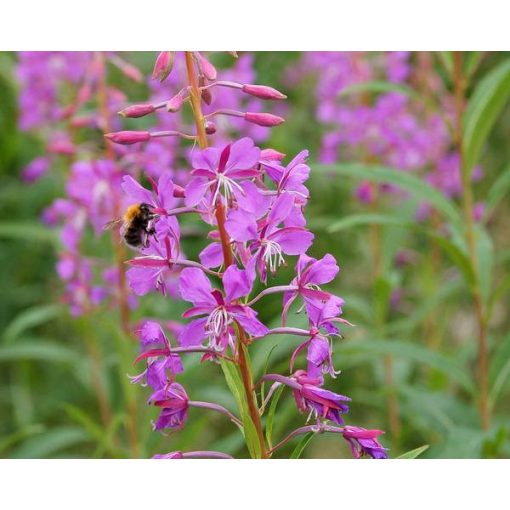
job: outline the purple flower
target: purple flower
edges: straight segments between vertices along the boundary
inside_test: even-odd
[[[179,430],[183,427],[187,418],[188,410],[188,397],[183,387],[177,383],[172,383],[155,391],[150,397],[148,402],[161,408],[160,414],[154,425],[154,430],[171,429]]]
[[[284,294],[284,308],[282,318],[284,324],[289,309],[291,305],[299,295],[303,298],[307,311],[312,309],[322,308],[324,303],[331,299],[333,294],[320,290],[319,285],[331,282],[339,272],[339,268],[334,257],[330,254],[326,254],[323,258],[318,260],[303,254],[299,258],[296,267],[296,277],[292,280],[290,285],[297,286],[296,291],[289,291]],[[320,322],[317,318],[316,322]]]
[[[163,237],[161,242],[158,235],[158,240],[152,237],[150,238],[148,247],[142,249],[142,256],[130,260],[129,263],[132,267],[126,272],[126,277],[131,289],[137,295],[141,296],[155,290],[160,292],[164,295],[173,294],[178,272],[175,267],[175,260],[173,257],[177,256],[178,247],[173,237]]]
[[[235,265],[231,265],[225,272],[223,276],[223,285],[225,293],[213,288],[209,280],[203,271],[197,268],[186,268],[181,273],[179,281],[179,287],[182,298],[195,305],[182,315],[186,318],[206,315],[208,316],[192,320],[182,331],[179,338],[179,343],[184,346],[198,345],[207,338],[209,346],[222,352],[226,349],[228,345],[234,348],[235,344],[234,322],[239,323],[248,334],[255,336],[264,336],[269,330],[256,317],[256,312],[251,308],[238,302],[239,298],[246,296],[251,292],[253,282],[249,277],[247,271],[239,269]]]
[[[320,387],[321,379],[310,377],[304,370],[298,370],[293,376],[301,388],[294,388],[293,392],[297,407],[302,413],[309,413],[309,417],[313,416],[317,419],[326,419],[339,424],[343,423],[341,414],[347,413],[349,409],[345,402],[349,402],[351,398],[324,389]]]
[[[160,324],[154,321],[146,321],[142,325],[136,332],[141,344],[141,354],[137,359],[143,358],[147,360],[147,368],[139,375],[131,378],[131,383],[137,383],[143,381],[155,390],[161,389],[174,380],[176,374],[183,372],[183,366],[178,354],[171,353],[170,343],[165,334]]]
[[[255,257],[255,263],[263,282],[267,281],[267,267],[273,275],[279,266],[285,262],[283,254],[292,255],[300,255],[305,253],[312,243],[314,235],[303,227],[279,227],[289,215],[294,207],[294,199],[290,194],[286,193],[279,196],[272,206],[266,219],[257,222],[253,215],[239,209],[229,212],[225,228],[233,240],[243,242],[252,241],[249,246],[249,250]]]
[[[380,444],[376,438],[385,432],[378,430],[369,430],[359,427],[349,426],[345,426],[343,430],[343,437],[349,442],[354,457],[359,458],[364,455],[370,456],[375,459],[385,459],[388,457],[386,453],[387,449]]]
[[[28,183],[32,183],[38,180],[46,174],[49,169],[50,163],[49,159],[46,157],[38,157],[33,160],[23,169],[22,174],[22,179]]]
[[[242,138],[236,142],[228,145],[221,150],[217,148],[210,148],[194,152],[192,158],[193,176],[186,188],[186,195],[185,202],[187,206],[194,206],[201,202],[210,187],[213,191],[211,202],[213,205],[221,192],[227,200],[233,195],[237,196],[243,193],[242,189],[238,181],[259,175],[257,164],[260,158],[260,149],[256,147],[250,138]]]
[[[166,454],[156,454],[151,458],[156,459],[183,459],[184,457],[182,452],[180,451],[173,451],[175,452],[170,452]]]

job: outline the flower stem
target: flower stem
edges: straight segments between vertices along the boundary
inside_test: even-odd
[[[118,276],[118,296],[120,315],[120,321],[122,330],[127,337],[131,339],[130,320],[130,313],[128,301],[128,293],[124,262],[126,257],[124,246],[121,242],[120,235],[117,229],[112,229],[112,243],[115,254]],[[108,94],[105,57],[103,52],[97,52],[98,62],[101,68],[98,86],[98,99],[100,119],[100,124],[104,134],[111,131],[110,127],[108,101]],[[127,426],[130,446],[133,457],[139,457],[138,440],[138,436],[136,422],[136,417],[138,416],[136,398],[129,390],[126,394],[126,400],[128,411]],[[114,216],[117,217],[121,215],[121,199],[117,197],[113,202]],[[107,158],[113,161],[116,157],[111,144],[106,144],[105,151]]]
[[[250,416],[256,429],[260,444],[262,458],[268,458],[260,416],[255,399],[253,384],[249,368],[248,360],[245,346],[247,342],[246,335],[243,329],[238,325],[237,355],[236,359],[241,375]],[[205,149],[208,145],[205,127],[204,118],[201,107],[201,92],[198,87],[194,69],[193,58],[191,52],[185,52],[188,80],[190,87],[190,97],[194,119],[197,131],[197,137],[200,148]],[[228,234],[225,228],[225,210],[222,203],[218,202],[216,206],[215,214],[221,241],[225,268],[231,265],[233,261],[233,256]]]
[[[463,118],[465,107],[465,97],[466,81],[463,75],[462,62],[462,52],[453,52],[453,77],[456,120],[454,142],[459,154],[462,183],[462,195],[466,240],[474,278],[471,290],[473,298],[478,330],[478,368],[479,390],[479,409],[481,428],[485,430],[490,429],[490,412],[488,390],[488,375],[489,367],[487,337],[487,328],[481,291],[478,255],[476,247],[474,215],[473,216],[474,203],[471,182],[471,169],[465,163],[465,159],[463,139]]]

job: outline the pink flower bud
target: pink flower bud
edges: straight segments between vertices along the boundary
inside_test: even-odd
[[[65,139],[57,138],[50,141],[47,146],[47,150],[49,153],[70,156],[75,154],[76,150],[75,145],[70,141]]]
[[[260,159],[262,160],[275,161],[280,161],[286,156],[285,154],[280,152],[273,149],[262,149],[260,155]]]
[[[152,79],[156,79],[162,82],[168,77],[173,67],[174,61],[174,53],[169,51],[165,51],[159,53],[155,63],[152,75]]]
[[[268,113],[264,113],[246,112],[244,115],[245,120],[252,123],[262,126],[267,127],[273,127],[278,125],[284,122],[286,120],[281,117]]]
[[[104,135],[107,139],[115,143],[126,145],[147,141],[151,138],[151,134],[147,131],[120,131],[118,132],[108,133]]]
[[[217,77],[217,72],[214,66],[204,57],[201,54],[197,53],[198,63],[200,70],[209,81],[214,81]]]
[[[129,78],[138,83],[141,83],[143,80],[143,75],[141,71],[136,67],[128,63],[123,61],[119,61],[118,66],[124,75]]]
[[[210,105],[212,101],[212,95],[209,89],[205,88],[207,89],[202,89],[201,94],[201,98],[204,103],[208,105]],[[199,87],[201,88],[205,86],[206,84],[204,76],[200,76],[199,79]]]
[[[154,112],[156,108],[151,104],[136,104],[138,105],[133,105],[126,108],[120,111],[119,115],[126,118],[139,118]]]
[[[242,88],[243,92],[261,99],[270,100],[280,100],[285,99],[288,97],[277,90],[271,87],[262,85],[256,85],[244,84]]]
[[[216,131],[216,127],[215,123],[211,121],[207,121],[205,124],[205,130],[206,134],[211,135],[215,133]]]
[[[167,102],[166,107],[168,112],[174,113],[180,110],[184,102],[185,98],[183,91],[180,91],[179,93],[174,96]]]

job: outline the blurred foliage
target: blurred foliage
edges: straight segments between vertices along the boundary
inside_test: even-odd
[[[509,107],[503,99],[498,111],[481,128],[488,143],[476,143],[469,155],[475,159],[479,152],[486,176],[475,188],[476,200],[489,200],[486,227],[494,244],[480,246],[481,263],[491,313],[489,340],[491,354],[490,393],[494,416],[491,430],[481,432],[476,405],[476,327],[468,290],[469,272],[458,244],[441,239],[430,225],[417,225],[413,214],[419,201],[427,198],[457,225],[462,224],[457,207],[416,177],[382,168],[373,170],[356,163],[325,167],[315,164],[323,129],[314,121],[315,102],[311,80],[291,90],[283,83],[283,70],[300,57],[297,53],[278,52],[256,55],[258,82],[278,87],[288,93],[289,112],[285,126],[275,129],[269,145],[290,155],[306,147],[311,151],[311,201],[307,213],[317,238],[311,255],[334,254],[342,268],[333,290],[345,298],[344,316],[357,326],[344,331],[345,339],[336,341],[335,364],[343,372],[329,387],[353,398],[348,422],[369,428],[389,429],[386,396],[392,391],[397,397],[401,426],[400,437],[382,436],[393,458],[401,455],[433,458],[510,457],[510,322],[508,313],[510,252],[508,242],[510,203],[507,198],[510,180]],[[241,435],[233,425],[207,411],[191,409],[187,428],[169,437],[152,433],[150,421],[158,411],[145,405],[146,391],[130,385],[127,375],[137,371],[131,364],[138,347],[119,330],[116,314],[107,309],[76,321],[60,301],[62,287],[55,273],[57,235],[39,222],[41,211],[62,193],[64,163],[32,186],[20,182],[20,169],[42,150],[38,140],[16,129],[16,85],[13,71],[15,55],[2,53],[0,57],[0,262],[0,416],[0,456],[15,458],[38,457],[139,457],[180,449],[223,449],[239,456],[247,456]],[[200,364],[197,358],[188,358],[181,381],[193,400],[213,400],[234,410],[235,403],[215,364]],[[352,196],[357,180],[367,178],[400,183],[409,193],[408,199],[396,201],[387,196],[378,211],[369,211]],[[261,376],[267,363],[284,372],[296,339],[272,336],[252,347],[253,372]],[[303,448],[307,457],[351,457],[347,447],[339,438],[323,435],[308,441],[292,440],[277,456],[289,456]],[[273,444],[303,422],[286,389],[277,403],[277,416],[272,425]],[[178,318],[184,305],[153,295],[141,300],[135,319],[145,317]],[[373,280],[369,229],[376,225],[381,232],[383,276]],[[508,68],[507,55],[489,54],[475,74],[473,87],[501,62]],[[278,296],[269,296],[259,310],[262,320],[277,325]],[[413,262],[397,270],[393,262],[396,251],[405,248],[413,253]],[[151,67],[153,54],[139,53],[127,55],[147,73]],[[394,381],[390,388],[384,381],[383,364],[386,355],[393,357]],[[186,251],[195,256],[203,245],[198,238],[187,241]],[[144,87],[133,85],[128,95],[135,101],[144,98]],[[391,294],[401,288],[401,304],[391,307]],[[291,271],[282,271],[277,280],[287,281]],[[226,57],[217,54],[215,62],[221,66]],[[101,249],[108,253],[108,242]]]

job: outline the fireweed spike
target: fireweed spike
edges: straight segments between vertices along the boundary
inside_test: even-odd
[[[184,136],[179,126],[159,132],[122,131],[105,135],[113,142],[127,144],[180,135],[181,140],[189,138],[198,143],[189,156],[189,178],[179,189],[169,172],[163,172],[157,181],[151,178],[152,192],[129,176],[124,177],[122,187],[130,201],[147,203],[157,211],[156,233],[146,248],[129,261],[128,281],[136,294],[141,295],[160,290],[166,298],[181,299],[191,305],[182,315],[183,323],[172,323],[171,332],[161,320],[144,322],[137,331],[141,351],[136,361],[147,363],[145,370],[131,380],[151,387],[152,392],[147,402],[161,409],[154,430],[180,430],[189,421],[189,408],[220,413],[242,429],[250,457],[269,458],[295,436],[309,432],[326,432],[340,434],[349,443],[356,458],[364,454],[376,458],[386,457],[385,451],[376,438],[381,432],[343,425],[351,398],[324,388],[328,378],[337,374],[332,365],[332,351],[341,334],[339,327],[350,324],[341,317],[343,300],[322,287],[333,281],[340,269],[330,253],[317,260],[307,255],[315,236],[307,227],[305,211],[310,196],[305,184],[310,174],[306,149],[284,164],[285,155],[271,148],[261,149],[250,136],[215,144],[214,139],[217,128],[211,118],[221,115],[232,121],[272,128],[283,123],[285,119],[271,113],[258,113],[215,106],[218,90],[226,90],[264,100],[280,100],[287,97],[272,87],[245,84],[232,80],[221,80],[209,59],[199,52],[184,52],[187,86],[175,91],[169,100],[137,105],[123,109],[125,116],[135,117],[158,112],[162,103],[172,115],[191,107],[196,133]],[[201,355],[201,361],[221,364],[231,387],[242,403],[241,419],[220,404],[189,399],[186,390],[178,381],[184,368],[181,357]],[[314,422],[292,432],[272,449],[266,444],[262,416],[279,385],[290,387],[298,411]],[[250,365],[250,345],[278,334],[294,335],[302,340],[289,361],[289,374],[267,374],[255,386]],[[198,263],[183,255],[181,245],[181,214],[191,213],[209,232]],[[259,317],[256,307],[270,294],[281,296],[281,325],[270,330]],[[154,458],[230,458],[230,454],[219,452],[177,452],[158,454]],[[168,52],[158,55],[153,77],[159,80],[167,79],[173,61]],[[267,285],[269,275],[277,276],[281,265],[294,266],[294,274],[287,284]],[[304,328],[293,327],[292,322],[296,308],[306,314],[308,326]],[[258,386],[266,380],[274,384],[263,401],[259,403]],[[253,296],[255,284],[260,291]],[[202,113],[210,105],[209,113]]]

